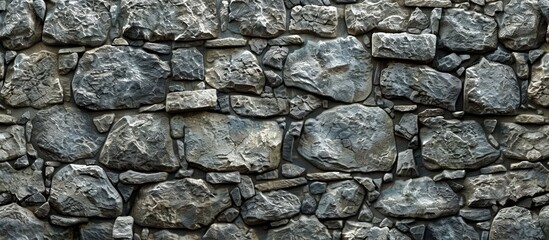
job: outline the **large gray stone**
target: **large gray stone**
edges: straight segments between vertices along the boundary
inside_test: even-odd
[[[81,240],[94,240],[101,239],[110,240],[114,240],[112,237],[113,225],[113,221],[107,221],[103,220],[103,221],[92,220],[87,223],[79,226],[79,235]]]
[[[46,43],[52,44],[99,46],[107,40],[107,36],[111,25],[111,17],[110,12],[111,4],[111,0],[54,0],[52,6],[47,8],[47,12],[44,24],[42,41]]]
[[[461,52],[483,52],[495,49],[497,44],[497,24],[495,20],[483,14],[471,11],[455,8],[444,10],[444,13],[440,21],[439,36],[439,44],[444,47],[452,51]]]
[[[394,185],[382,191],[378,199],[373,206],[383,214],[394,217],[404,217],[430,219],[456,214],[460,208],[460,197],[444,182],[434,182],[430,177],[421,177],[404,181],[400,180],[395,181]]]
[[[243,35],[247,36],[269,38],[275,37],[285,32],[286,28],[286,10],[283,0],[231,0],[229,6],[229,20],[230,22],[229,29],[234,32],[238,32]]]
[[[372,36],[372,56],[382,58],[390,58],[408,60],[415,60],[425,62],[431,61],[435,57],[437,37],[432,34],[420,34],[398,33],[374,33]]]
[[[217,91],[214,89],[206,89],[202,90],[187,91],[177,92],[172,92],[167,94],[166,99],[166,112],[179,112],[197,110],[214,109],[217,105]]]
[[[12,160],[25,155],[27,151],[26,147],[25,132],[25,128],[21,126],[17,125],[13,125],[0,130],[0,161]]]
[[[171,65],[173,77],[174,80],[204,80],[204,58],[201,52],[200,52],[195,48],[181,48],[173,50],[171,61]]]
[[[43,108],[49,105],[56,104],[63,102],[63,90],[60,83],[57,68],[57,55],[48,51],[40,51],[28,55],[23,53],[16,55],[12,69],[14,73],[8,74],[0,92],[0,97],[9,105],[13,107],[24,107]]]
[[[496,135],[499,143],[502,145],[503,154],[508,158],[520,160],[533,161],[537,161],[549,158],[549,125],[537,127],[528,127],[513,123],[501,123]]]
[[[498,22],[499,28],[498,37],[499,35],[499,41],[504,44],[507,48],[518,51],[528,50],[537,48],[544,40],[545,36],[546,24],[541,13],[540,7],[538,4],[538,0],[511,0],[504,5],[502,15]]]
[[[386,112],[377,107],[367,107],[357,104],[339,106],[325,111],[316,117],[306,120],[303,131],[299,141],[298,151],[301,155],[315,166],[324,170],[332,170],[350,172],[362,172],[389,171],[395,161],[396,151],[392,120]]]
[[[432,170],[441,168],[446,169],[476,169],[488,165],[497,159],[500,155],[500,151],[494,148],[489,142],[481,125],[474,121],[445,120],[441,118],[431,118],[425,121],[426,127],[420,128],[420,137],[422,144],[422,150],[423,162],[425,167]]]
[[[2,232],[2,239],[20,239],[39,240],[44,239],[45,223],[35,217],[33,213],[29,210],[20,206],[14,203],[8,205],[0,206],[0,232]]]
[[[222,91],[233,91],[253,93],[258,94],[262,93],[265,82],[265,77],[257,59],[253,53],[247,50],[239,49],[218,49],[214,50],[209,50],[206,55],[206,82],[211,86]]]
[[[347,180],[345,181],[336,182],[328,184],[326,191],[320,199],[316,212],[316,216],[321,219],[332,218],[343,218],[356,215],[362,205],[366,192],[364,188],[354,180]]]
[[[332,240],[331,236],[326,226],[321,223],[314,215],[310,216],[304,215],[300,215],[298,219],[294,219],[290,220],[290,223],[285,226],[268,230],[267,236],[266,240],[286,240],[290,239],[301,240],[309,239],[324,240]]]
[[[122,213],[122,207],[123,203],[122,198],[116,189],[112,185],[103,169],[98,166],[91,166],[70,164],[60,169],[53,177],[50,197],[49,201],[53,208],[62,214],[71,216],[88,217],[101,217],[112,218],[118,216]]]
[[[6,8],[0,14],[2,21],[0,21],[0,40],[4,48],[12,50],[21,50],[30,47],[39,41],[40,41],[42,34],[42,19],[36,14],[35,3],[40,3],[45,5],[44,1],[40,0],[13,0],[8,3]]]
[[[363,2],[345,5],[345,21],[348,33],[354,35],[360,35],[368,32],[371,30],[376,29],[381,31],[394,32],[401,32],[406,30],[408,26],[408,20],[411,10],[402,6],[395,0],[386,0],[382,1],[376,0],[365,0]]]
[[[202,238],[204,240],[259,240],[254,230],[249,230],[246,226],[242,226],[232,223],[213,223],[208,229]]]
[[[166,80],[170,73],[170,68],[168,63],[161,60],[155,55],[136,48],[123,46],[116,47],[112,46],[104,46],[87,51],[79,61],[77,70],[74,76],[72,84],[74,99],[77,105],[88,109],[99,110],[137,108],[142,105],[158,103],[165,99],[166,84]]]
[[[362,101],[370,94],[372,87],[373,66],[370,54],[366,51],[361,43],[355,37],[349,36],[344,38],[340,38],[332,40],[308,41],[305,46],[291,53],[287,58],[284,69],[284,81],[287,86],[300,88],[307,91],[334,99],[335,100],[349,103],[353,102]]]
[[[290,32],[297,33],[309,33],[316,34],[322,37],[336,37],[336,33],[338,22],[338,17],[337,8],[333,6],[324,6],[307,5],[303,6],[297,6],[292,8],[289,28]]]
[[[534,240],[538,240],[545,239],[543,232],[537,220],[532,217],[532,212],[525,208],[517,206],[511,206],[513,207],[504,208],[499,211],[495,217],[490,228],[489,240],[498,240],[502,239],[515,240],[529,239]]]
[[[94,156],[105,140],[105,136],[101,135],[96,129],[90,117],[76,108],[66,108],[62,106],[56,106],[39,111],[32,120],[33,129],[31,139],[46,160],[53,160],[63,162],[72,162],[79,159],[90,158]]]
[[[33,169],[29,167],[19,170],[15,170],[10,164],[6,162],[2,162],[0,165],[0,192],[8,192],[16,196],[17,199],[21,201],[24,199],[33,195],[42,193],[46,190],[45,187],[41,169]]]
[[[185,179],[169,181],[146,186],[140,189],[139,193],[132,209],[131,214],[134,218],[136,223],[144,227],[167,228],[176,228],[197,229],[212,223],[217,215],[231,206],[231,201],[228,190],[223,188],[218,189],[214,189],[211,185],[200,179],[185,178]]]
[[[129,169],[147,171],[176,171],[180,166],[179,161],[175,155],[172,140],[170,136],[169,121],[167,117],[155,114],[141,114],[137,115],[125,116],[118,120],[113,126],[102,149],[99,159],[101,163],[110,168],[125,170]]]
[[[437,71],[425,65],[415,65],[400,63],[389,63],[388,67],[382,70],[380,80],[382,94],[386,97],[390,98],[405,97],[417,103],[442,107],[452,111],[455,110],[455,105],[461,91],[461,87],[462,83],[460,79],[450,74]]]
[[[536,104],[538,104],[546,108],[549,108],[549,54],[545,54],[540,60],[540,61],[532,66],[530,82],[528,86],[527,94],[530,101]]]
[[[200,113],[196,114],[182,115],[185,128],[185,148],[186,160],[190,163],[196,165],[201,168],[211,171],[235,171],[257,173],[272,170],[278,167],[280,160],[280,156],[282,141],[282,131],[276,122],[272,121],[258,121],[241,118],[233,115],[225,115],[214,113]]]
[[[491,62],[483,58],[479,63],[471,67],[467,68],[464,86],[464,111],[476,114],[514,114],[520,105],[520,91],[519,84],[516,78],[513,70],[510,66],[495,62]]]
[[[218,33],[217,4],[215,0],[163,0],[159,1],[137,0],[122,0],[121,4],[122,8],[121,16],[123,17],[122,29],[124,36],[135,39],[141,39],[149,41],[168,41],[173,40],[177,41],[186,40],[211,39],[217,37]]]
[[[301,204],[299,197],[289,192],[281,190],[262,193],[264,192],[259,192],[253,197],[245,201],[241,208],[241,215],[245,223],[251,225],[261,224],[266,222],[279,220],[292,217],[299,213]]]
[[[446,218],[441,218],[430,223],[427,226],[428,231],[431,233],[432,239],[437,240],[479,240],[479,235],[473,227],[469,225],[460,217],[448,217]]]

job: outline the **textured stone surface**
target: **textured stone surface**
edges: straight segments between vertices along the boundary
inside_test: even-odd
[[[122,213],[122,198],[118,192],[110,182],[106,174],[102,168],[98,166],[90,166],[71,164],[60,169],[53,177],[50,199],[53,208],[63,214],[71,216],[94,217],[116,217]]]
[[[372,56],[382,58],[388,58],[423,61],[427,62],[433,60],[435,55],[437,38],[436,35],[430,34],[423,34],[393,33],[374,33],[372,36]]]
[[[123,32],[124,36],[135,39],[143,39],[149,41],[190,40],[216,38],[218,33],[217,7],[216,0],[181,0],[171,1],[165,0],[152,2],[145,0],[122,0],[121,4],[122,8],[123,26]]]
[[[461,9],[446,9],[440,21],[439,43],[441,46],[453,51],[460,52],[482,52],[495,49],[497,44],[497,24],[495,20],[483,14]]]
[[[311,33],[316,34],[322,37],[336,37],[336,31],[338,23],[338,17],[337,8],[332,6],[324,6],[307,5],[303,6],[297,6],[291,9],[290,17],[291,16],[290,20],[289,31],[296,33]]]
[[[241,209],[241,215],[245,223],[253,225],[264,223],[270,221],[275,221],[296,216],[300,211],[301,203],[299,197],[289,192],[281,190],[262,193],[264,192],[259,192],[253,197],[244,202]]]
[[[262,172],[274,169],[278,166],[280,159],[280,152],[282,140],[282,131],[274,121],[257,121],[231,116],[224,115],[213,113],[201,113],[199,114],[185,116],[183,120],[185,124],[185,149],[187,161],[207,170],[228,171],[253,172]],[[236,129],[232,126],[238,126]]]
[[[213,223],[208,229],[202,238],[203,239],[214,239],[237,240],[253,240],[258,239],[257,236],[253,230],[250,230],[245,227],[241,226],[231,223]]]
[[[520,51],[533,49],[539,46],[544,41],[544,30],[547,24],[543,23],[542,15],[537,1],[533,0],[512,0],[503,6],[503,12],[501,20],[498,22],[499,28],[498,35],[500,42],[510,49]]]
[[[286,29],[286,10],[283,0],[231,0],[229,6],[229,21],[232,23],[229,27],[232,31],[237,32],[245,36],[262,37],[271,38],[281,35]]]
[[[75,108],[66,108],[62,106],[55,106],[37,112],[35,117],[32,120],[33,129],[31,139],[47,160],[53,160],[63,162],[72,162],[76,160],[93,157],[97,152],[105,140],[105,136],[99,134],[95,128],[89,116]]]
[[[267,234],[267,240],[303,239],[309,239],[311,238],[321,240],[328,240],[332,239],[330,234],[326,226],[321,223],[314,215],[312,216],[301,215],[298,219],[289,221],[291,222],[287,225],[279,228],[270,229]]]
[[[31,0],[12,1],[3,1],[3,13],[0,15],[4,18],[0,25],[0,40],[4,48],[12,50],[20,50],[28,48],[41,40],[42,32],[42,22],[40,16],[36,14],[35,3],[38,5],[42,4],[45,5],[44,1],[38,0],[37,1]]]
[[[433,7],[437,8],[439,7],[441,8],[450,7],[452,6],[452,2],[449,0],[405,0],[404,3],[405,6],[416,7]]]
[[[460,207],[459,202],[459,197],[445,182],[435,182],[431,179],[427,177],[421,177],[404,181],[402,180],[397,180],[394,185],[382,191],[378,200],[374,203],[374,207],[382,213],[394,217],[407,217],[431,219],[454,214],[458,212]]]
[[[299,140],[298,152],[311,163],[317,167],[326,170],[334,170],[352,172],[362,172],[385,171],[391,169],[396,157],[395,139],[392,133],[392,120],[382,109],[375,107],[367,107],[356,104],[336,107],[322,113],[315,118],[309,119],[305,122],[303,133]]]
[[[46,190],[43,179],[41,170],[33,170],[31,167],[19,170],[14,169],[13,167],[6,162],[2,162],[0,165],[0,192],[8,192],[14,195],[17,199],[22,200],[33,195],[42,193]]]
[[[15,159],[22,156],[26,154],[26,150],[25,131],[24,127],[16,125],[13,125],[0,130],[0,161],[5,161]]]
[[[549,107],[549,54],[545,54],[537,64],[533,65],[531,75],[530,81],[527,92],[529,98],[532,103],[538,104],[544,107]]]
[[[204,80],[204,58],[202,54],[195,48],[180,48],[174,50],[171,60],[171,64],[173,79],[178,80]]]
[[[399,5],[398,1],[391,0],[387,1],[369,0],[364,1],[359,3],[349,4],[345,6],[345,21],[348,33],[354,35],[360,35],[375,29],[382,31],[394,32],[405,31],[408,25],[407,21],[411,11],[410,10]]]
[[[99,156],[99,161],[106,166],[116,169],[127,169],[147,171],[175,171],[179,166],[179,162],[175,156],[172,139],[169,134],[169,118],[155,114],[138,114],[140,115],[126,116],[118,120],[112,127]]]
[[[448,217],[446,218],[441,218],[427,225],[427,229],[432,235],[433,239],[447,239],[466,240],[464,239],[473,240],[479,240],[479,236],[473,226],[469,225],[460,217]]]
[[[205,225],[211,224],[216,216],[218,214],[230,206],[230,198],[227,189],[215,189],[205,181],[198,179],[187,178],[185,179],[169,181],[148,186],[141,188],[138,195],[131,213],[136,223],[142,226],[161,228],[175,228],[198,229]]]
[[[35,217],[33,213],[29,210],[20,206],[14,203],[8,205],[0,206],[0,230],[3,234],[2,237],[6,239],[43,239],[44,235],[44,222]]]
[[[473,169],[485,166],[496,160],[501,153],[490,144],[480,124],[474,121],[445,120],[437,118],[433,118],[428,120],[426,127],[420,128],[420,137],[422,144],[422,153],[424,166],[430,169],[437,169],[441,168],[448,169]]]
[[[29,55],[25,54],[18,54],[14,61],[13,69],[13,74],[8,74],[0,92],[0,97],[9,105],[15,107],[26,107],[43,108],[49,105],[61,103],[63,100],[63,90],[60,84],[58,75],[56,69],[57,56],[51,52],[45,51],[41,51]]]
[[[206,82],[211,86],[222,91],[228,91],[232,90],[240,92],[244,92],[260,94],[263,90],[265,83],[265,77],[256,57],[249,50],[233,49],[223,49],[219,50],[211,50],[207,52],[206,59]]]
[[[256,117],[269,117],[279,115],[284,115],[289,113],[289,103],[287,99],[279,98],[266,98],[254,97],[242,95],[232,95],[230,98],[232,108],[238,115]]]
[[[214,89],[208,89],[204,90],[186,91],[168,93],[166,99],[166,112],[180,112],[193,110],[212,109],[217,106],[217,91]]]
[[[78,67],[72,82],[74,98],[77,105],[94,110],[118,109],[127,108],[136,108],[146,104],[152,104],[160,102],[164,99],[166,79],[170,73],[170,69],[169,64],[159,59],[156,55],[148,53],[142,50],[131,47],[125,47],[103,46],[88,51],[84,54],[79,62]]]
[[[43,35],[42,39],[45,43],[52,44],[58,44],[98,46],[104,43],[107,39],[108,32],[111,25],[110,7],[113,1],[109,0],[104,0],[94,1],[88,0],[84,1],[76,0],[55,0],[51,8],[47,9],[46,17],[44,22]]]
[[[530,128],[514,123],[501,123],[498,132],[498,142],[502,145],[503,151],[503,155],[509,158],[520,160],[535,161],[549,158],[549,126],[546,126]]]
[[[363,187],[353,180],[342,181],[328,184],[326,191],[322,196],[318,204],[318,207],[316,211],[316,216],[321,219],[330,218],[345,218],[357,214],[362,204],[366,192]]]
[[[401,63],[390,63],[386,68],[382,70],[380,79],[382,95],[391,98],[404,97],[409,99],[414,102],[428,105],[432,105],[445,108],[449,110],[455,110],[455,105],[461,90],[462,83],[460,79],[450,74],[437,71],[425,65],[413,65]]]
[[[538,221],[533,219],[532,214],[528,209],[522,207],[514,206],[512,207],[504,208],[499,211],[495,217],[490,229],[489,240],[504,239],[544,239],[543,233]]]
[[[287,86],[292,86],[300,88],[310,92],[331,98],[335,100],[349,103],[364,100],[370,93],[372,87],[371,80],[373,68],[370,55],[363,47],[361,43],[354,37],[347,37],[334,40],[316,41],[308,41],[304,47],[291,53],[286,61],[284,72],[284,81]]]

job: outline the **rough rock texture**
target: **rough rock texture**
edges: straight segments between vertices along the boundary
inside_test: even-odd
[[[507,48],[518,51],[534,49],[540,45],[543,41],[545,36],[544,31],[547,25],[543,20],[538,1],[534,0],[510,0],[503,8],[503,12],[501,20],[498,22],[499,27],[498,36],[500,42],[504,44]]]
[[[242,95],[232,95],[230,98],[232,108],[238,115],[256,117],[269,117],[279,115],[284,115],[289,113],[289,103],[287,99],[279,98],[266,98],[254,97]]]
[[[382,191],[378,199],[373,206],[382,213],[394,217],[407,217],[431,219],[454,214],[458,212],[460,207],[459,202],[459,196],[444,182],[435,182],[428,177],[420,177],[403,181],[398,179],[394,185]]]
[[[326,191],[322,196],[318,204],[318,207],[316,211],[316,216],[321,219],[330,218],[345,218],[357,214],[361,206],[366,193],[363,187],[353,180],[344,181],[328,184]]]
[[[35,217],[33,213],[29,210],[20,206],[14,203],[8,205],[0,206],[0,232],[2,232],[2,238],[7,239],[43,239],[44,235],[44,222]]]
[[[9,105],[15,107],[24,107],[43,108],[49,105],[61,103],[63,100],[63,90],[60,83],[57,71],[57,56],[49,51],[41,51],[29,55],[25,54],[18,54],[14,61],[13,68],[13,74],[8,74],[0,92],[0,97]]]
[[[10,164],[6,162],[2,162],[0,165],[0,192],[8,192],[14,195],[17,199],[21,200],[36,194],[40,194],[46,191],[43,178],[41,170],[34,170],[29,167],[24,169],[18,170],[14,169]]]
[[[448,169],[476,169],[487,165],[499,158],[500,152],[491,145],[486,137],[485,133],[480,124],[474,121],[445,120],[438,118],[430,118],[426,124],[426,127],[420,128],[420,137],[422,145],[422,150],[423,162],[426,168],[431,169],[437,169],[441,168]]]
[[[161,228],[176,228],[197,229],[212,223],[216,216],[218,214],[230,206],[230,198],[227,189],[215,189],[203,180],[199,179],[185,178],[187,179],[168,181],[148,186],[141,188],[138,195],[131,213],[134,218],[136,223],[142,226]]]
[[[204,62],[203,55],[195,48],[180,48],[174,50],[171,60],[171,64],[173,79],[178,80],[204,80]]]
[[[132,108],[137,108],[145,104],[151,104],[160,102],[164,99],[166,79],[170,73],[170,69],[169,64],[159,59],[156,55],[148,53],[142,50],[131,47],[125,47],[103,46],[86,52],[79,62],[78,67],[72,82],[74,98],[77,105],[94,110],[98,110]]]
[[[311,163],[317,167],[326,170],[334,170],[350,172],[362,172],[385,171],[390,170],[395,160],[396,155],[395,140],[393,134],[392,120],[381,108],[373,107],[367,107],[357,104],[332,108],[322,113],[315,118],[308,119],[304,125],[303,133],[299,140],[298,152]]]
[[[166,112],[180,112],[192,110],[210,109],[214,109],[217,105],[217,91],[214,89],[208,89],[204,90],[186,91],[168,93],[166,99]]]
[[[253,197],[244,202],[241,209],[241,215],[245,223],[253,225],[263,223],[269,221],[275,221],[296,216],[300,211],[301,203],[299,197],[289,192],[281,190],[262,193],[264,192],[259,192]]]
[[[337,8],[332,6],[324,6],[307,5],[303,6],[297,6],[292,8],[289,28],[290,31],[296,33],[311,33],[316,34],[322,37],[336,37],[336,31],[338,23],[338,19]]]
[[[237,32],[245,36],[260,37],[271,38],[281,35],[286,29],[286,10],[283,0],[231,0],[229,6],[229,20],[231,24],[229,27],[232,31]]]
[[[439,44],[443,47],[455,52],[483,52],[495,49],[498,41],[497,34],[497,24],[494,19],[480,13],[455,8],[457,9],[449,9],[445,10],[440,21],[439,38]]]
[[[436,35],[430,34],[423,34],[393,33],[374,33],[372,36],[372,56],[383,58],[390,58],[408,60],[414,60],[427,62],[432,60],[435,56],[437,39]]]
[[[50,197],[50,202],[53,208],[63,214],[71,216],[92,217],[116,217],[122,213],[122,198],[116,189],[112,185],[103,169],[98,166],[91,166],[71,164],[62,168],[53,176]]]
[[[141,115],[126,116],[117,121],[112,127],[99,156],[99,161],[106,166],[116,169],[127,169],[147,171],[175,171],[179,166],[179,162],[175,155],[172,141],[169,130],[169,118],[155,114],[139,114]]]
[[[462,83],[460,79],[448,73],[439,72],[425,65],[413,65],[401,63],[390,63],[386,68],[382,70],[380,79],[382,95],[390,98],[403,97],[407,98],[414,102],[428,105],[432,105],[445,108],[449,110],[455,110],[455,105],[461,90]]]
[[[245,92],[258,94],[262,93],[265,82],[265,77],[256,57],[249,50],[233,49],[224,49],[220,50],[211,50],[207,52],[206,59],[206,82],[211,86],[222,91],[228,91],[232,90],[240,92]]]
[[[354,35],[361,35],[375,29],[382,31],[395,32],[406,31],[408,23],[407,21],[411,11],[404,7],[400,6],[398,2],[393,0],[384,1],[374,0],[366,0],[359,3],[349,4],[345,6],[345,20],[348,33]]]
[[[87,0],[83,1],[79,0],[57,0],[53,2],[53,6],[47,9],[46,17],[44,24],[42,40],[46,43],[51,44],[56,44],[98,46],[102,44],[106,41],[111,23],[110,7],[114,1],[110,0],[102,0],[96,1]]]
[[[89,116],[75,108],[66,108],[62,106],[55,106],[37,112],[35,117],[32,120],[33,129],[31,139],[42,153],[47,160],[53,160],[63,162],[72,162],[79,159],[90,158],[95,155],[105,140],[105,136],[99,134],[95,128],[92,121]]]
[[[502,145],[503,155],[509,158],[520,160],[535,161],[549,158],[549,126],[530,128],[514,123],[501,123],[498,132],[498,142]]]
[[[202,239],[213,239],[236,240],[254,240],[258,239],[254,231],[252,229],[251,231],[245,227],[241,226],[231,223],[213,223],[208,229],[204,235]]]
[[[285,226],[268,230],[267,240],[279,240],[294,239],[298,240],[303,239],[309,239],[311,238],[321,240],[328,240],[332,239],[330,234],[326,226],[321,223],[314,215],[312,216],[301,215],[298,220],[290,220],[290,223]]]
[[[30,47],[39,41],[42,35],[42,22],[40,17],[36,12],[35,6],[41,4],[45,5],[44,1],[40,0],[27,0],[15,1],[13,0],[6,4],[7,0],[2,2],[3,8],[0,10],[4,10],[0,15],[3,21],[0,22],[0,40],[4,48],[12,50],[22,50]]]
[[[25,132],[25,128],[17,125],[13,125],[0,130],[0,161],[12,160],[25,155],[27,150],[26,147]]]
[[[531,78],[528,88],[527,93],[529,98],[533,103],[538,104],[544,107],[549,107],[549,54],[545,54],[537,64],[532,67]]]
[[[480,240],[479,236],[475,229],[470,225],[469,225],[460,217],[449,217],[445,218],[441,218],[427,225],[427,229],[432,235],[433,239],[441,239],[470,240]]]
[[[199,114],[185,116],[183,120],[185,127],[185,144],[186,160],[191,163],[208,170],[227,171],[254,172],[263,172],[274,169],[278,166],[280,159],[280,152],[282,140],[282,132],[277,123],[272,121],[258,121],[213,113],[201,113]],[[236,128],[231,126],[239,126]]]
[[[218,33],[217,5],[215,0],[178,0],[174,1],[164,0],[151,2],[147,0],[122,0],[121,4],[122,8],[121,16],[124,18],[122,29],[124,36],[134,39],[141,39],[149,41],[187,40],[200,39],[209,39],[217,37]]]
[[[371,81],[373,68],[370,55],[356,38],[350,36],[334,40],[316,41],[308,41],[304,47],[293,52],[288,57],[284,69],[284,81],[286,85],[296,87],[317,94],[331,98],[335,100],[349,103],[363,100],[370,94],[371,88]]]
[[[514,114],[520,105],[520,95],[519,84],[516,78],[513,70],[510,66],[495,62],[491,62],[483,58],[479,63],[471,67],[467,68],[464,86],[464,111],[476,114]]]
[[[542,230],[538,221],[532,218],[532,212],[525,208],[516,206],[503,208],[496,215],[490,228],[489,240],[506,239],[544,239]]]

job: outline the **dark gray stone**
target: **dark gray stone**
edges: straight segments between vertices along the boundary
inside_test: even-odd
[[[209,50],[206,55],[206,74],[205,78],[207,83],[211,86],[222,91],[234,91],[261,94],[265,85],[265,77],[257,59],[251,51],[240,49],[217,49],[215,50]]]
[[[495,49],[497,44],[497,24],[494,19],[480,13],[456,8],[452,8],[444,11],[440,23],[439,37],[438,41],[440,45],[452,51],[461,52],[483,52]]]
[[[245,223],[251,225],[261,224],[266,222],[279,220],[292,217],[296,215],[300,212],[301,202],[298,196],[283,190],[280,190],[263,193],[264,192],[259,192],[253,197],[245,201],[241,209],[241,215]]]
[[[529,127],[513,123],[500,123],[496,134],[498,141],[502,146],[504,156],[513,159],[531,161],[537,161],[549,158],[549,126]]]
[[[532,103],[538,104],[544,107],[549,107],[549,81],[547,80],[549,75],[549,54],[545,54],[540,61],[532,66],[532,71],[529,85],[528,86],[528,90],[527,94],[529,99]]]
[[[289,30],[293,33],[311,33],[323,37],[336,37],[338,21],[338,15],[337,8],[333,6],[326,6],[306,5],[304,6],[296,6],[291,9]]]
[[[490,228],[489,240],[494,240],[505,239],[514,240],[527,239],[538,240],[545,239],[543,232],[537,220],[532,217],[532,212],[525,208],[516,206],[511,206],[513,207],[504,208],[499,211],[495,217]]]
[[[231,223],[213,223],[208,229],[202,238],[204,240],[254,240],[258,239],[258,238],[254,230],[251,230],[246,227]]]
[[[318,207],[316,211],[316,216],[321,219],[332,218],[343,218],[352,216],[357,214],[361,206],[366,193],[363,187],[353,180],[348,180],[344,181],[336,182],[328,184],[326,192],[322,196],[318,204]]]
[[[26,0],[16,1],[13,0],[9,2],[0,15],[3,19],[0,23],[0,40],[4,48],[12,50],[20,50],[28,48],[40,41],[42,34],[42,21],[36,12],[34,3],[39,3],[45,5],[44,1],[40,0],[35,1],[33,0]]]
[[[361,35],[375,29],[382,31],[393,32],[401,32],[406,31],[408,24],[408,20],[411,10],[402,6],[396,1],[392,0],[388,1],[367,0],[359,3],[345,5],[345,21],[348,33],[354,35]]]
[[[382,58],[387,58],[409,60],[414,60],[424,62],[429,62],[435,57],[437,37],[432,34],[420,34],[398,33],[374,33],[372,36],[372,56]]]
[[[272,68],[280,70],[282,69],[284,65],[284,61],[285,61],[289,53],[288,47],[271,46],[264,55],[262,61],[262,63],[266,66],[272,67]]]
[[[321,223],[314,215],[310,216],[302,215],[297,219],[293,219],[289,221],[291,222],[285,226],[268,230],[267,235],[267,240],[276,240],[299,239],[305,239],[328,240],[332,240],[331,236],[326,226]]]
[[[280,115],[284,115],[288,114],[290,109],[288,100],[283,98],[272,98],[256,97],[241,95],[231,95],[230,98],[231,106],[235,113],[242,116],[259,117],[270,117]]]
[[[171,62],[172,74],[174,80],[204,80],[204,58],[202,54],[195,48],[180,48],[174,50],[172,55]]]
[[[5,162],[0,162],[0,192],[7,192],[14,195],[20,201],[26,198],[31,197],[36,194],[40,194],[46,190],[44,183],[44,180],[42,176],[42,169],[37,169],[35,170],[29,167],[24,169],[18,170],[14,169],[9,163]]]
[[[474,228],[466,223],[462,218],[458,217],[449,217],[447,218],[441,218],[435,221],[428,224],[427,227],[428,231],[431,233],[432,239],[439,240],[479,240],[479,235]]]
[[[206,89],[202,90],[185,91],[177,92],[171,92],[167,94],[166,99],[166,106],[165,108],[167,112],[180,112],[198,110],[202,110],[213,109],[217,107],[217,90],[213,89]]]
[[[543,41],[545,36],[546,25],[542,16],[537,0],[512,0],[503,5],[503,12],[499,22],[499,32],[498,30],[499,41],[504,44],[508,48],[518,51],[528,50],[537,48]]]
[[[168,179],[168,173],[164,172],[152,173],[144,173],[138,172],[131,170],[127,170],[129,171],[122,172],[119,176],[119,180],[121,183],[128,184],[142,184],[158,182],[164,181]]]
[[[230,22],[229,29],[234,32],[238,32],[242,35],[256,37],[270,38],[278,36],[285,32],[286,28],[286,10],[283,0],[231,0],[229,6],[229,20]]]
[[[25,155],[27,151],[26,146],[25,132],[25,128],[21,126],[17,125],[11,125],[0,130],[0,161],[4,161],[11,160],[21,157]]]
[[[112,235],[113,225],[113,221],[106,221],[104,220],[100,221],[92,220],[87,223],[79,226],[79,235],[81,240],[96,240],[98,239],[113,240]]]
[[[58,55],[58,71],[60,75],[66,75],[72,71],[77,67],[78,61],[78,53],[72,52],[74,53],[62,54]]]
[[[119,216],[121,217],[117,217],[115,221],[113,226],[112,237],[116,239],[132,239],[133,235],[133,229],[132,231],[134,220],[132,216]]]
[[[29,210],[20,206],[14,203],[8,205],[0,206],[0,232],[2,232],[2,238],[7,239],[44,239],[45,223],[35,217],[33,213]]]

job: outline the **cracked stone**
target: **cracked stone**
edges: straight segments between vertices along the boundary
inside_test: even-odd
[[[500,209],[492,223],[490,229],[489,240],[510,239],[526,239],[539,240],[544,239],[544,234],[539,224],[538,220],[533,217],[533,212],[525,208],[516,206]]]
[[[396,1],[392,0],[386,1],[366,0],[360,3],[349,4],[345,5],[345,21],[348,33],[354,35],[361,35],[375,29],[388,32],[402,32],[407,30],[408,20],[411,11],[410,9],[402,6]]]
[[[205,78],[207,83],[211,86],[222,91],[229,91],[233,90],[239,92],[243,92],[261,94],[265,85],[265,77],[257,59],[253,53],[247,50],[237,49],[217,49],[215,50],[209,50],[206,55],[206,74]]]
[[[18,170],[14,169],[10,164],[6,162],[2,162],[0,165],[0,192],[8,192],[16,196],[16,198],[20,201],[35,194],[38,194],[45,191],[44,179],[43,179],[41,170],[35,170],[29,167],[24,169]]]
[[[315,34],[322,37],[336,37],[336,33],[338,22],[338,17],[337,8],[333,6],[326,6],[307,5],[303,6],[297,6],[292,8],[289,28],[290,32],[295,33],[310,33]]]
[[[245,223],[251,225],[256,225],[271,221],[275,221],[296,216],[300,211],[301,203],[299,197],[289,192],[282,190],[278,190],[264,193],[259,192],[253,197],[244,202],[241,209],[241,215]]]
[[[230,98],[231,106],[235,113],[242,116],[261,117],[270,117],[280,115],[285,115],[289,113],[289,103],[287,99],[281,98],[268,98],[254,97],[242,95],[231,95]]]
[[[422,34],[396,33],[374,33],[372,36],[372,56],[382,58],[388,58],[408,60],[413,60],[427,62],[431,61],[435,56],[437,38],[436,35],[430,34]]]
[[[25,155],[27,151],[26,149],[25,128],[21,126],[17,125],[12,125],[1,130],[0,131],[0,161],[4,161],[11,160],[21,157]]]
[[[497,132],[497,138],[503,149],[503,155],[509,158],[520,160],[533,161],[537,161],[549,158],[549,125],[537,127],[527,127],[513,123],[499,123],[500,128]]]
[[[11,0],[9,3],[1,14],[3,21],[0,22],[0,40],[4,48],[12,50],[22,50],[30,47],[41,40],[42,34],[42,20],[36,13],[34,3],[40,3],[45,5],[44,1],[40,0],[25,0],[15,1]]]
[[[204,58],[202,54],[195,48],[181,48],[173,50],[171,61],[172,74],[174,80],[204,80]]]
[[[327,186],[326,192],[322,194],[316,212],[316,216],[321,219],[332,218],[343,218],[356,215],[362,205],[366,192],[364,188],[354,180],[347,180],[331,183],[330,182]]]
[[[532,66],[532,71],[529,85],[528,86],[527,94],[531,102],[538,104],[546,108],[549,108],[549,54],[545,54],[540,61]]]
[[[268,38],[276,37],[284,33],[286,29],[286,10],[283,0],[231,0],[229,6],[229,29],[234,32],[238,32],[245,36]]]
[[[439,36],[438,42],[442,46],[452,51],[459,52],[483,52],[495,49],[498,41],[497,34],[497,24],[495,20],[483,14],[472,11],[454,8],[444,10],[444,13],[440,21]]]

